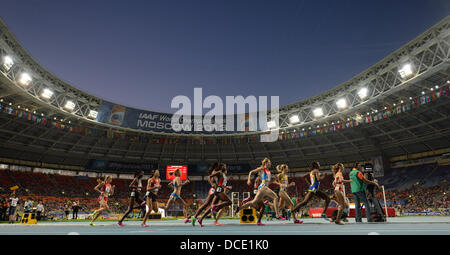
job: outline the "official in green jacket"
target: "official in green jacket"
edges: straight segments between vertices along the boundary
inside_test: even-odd
[[[351,190],[353,194],[355,201],[355,218],[356,222],[362,222],[362,217],[361,210],[362,208],[360,204],[363,203],[366,210],[366,217],[368,222],[372,222],[373,220],[371,216],[369,203],[365,192],[366,188],[366,184],[371,184],[375,185],[379,188],[378,183],[365,179],[363,173],[360,171],[361,167],[360,163],[355,163],[353,170],[350,172],[349,176],[352,181],[351,184]]]

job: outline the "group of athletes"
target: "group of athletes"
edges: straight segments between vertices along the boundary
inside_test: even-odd
[[[270,159],[266,158],[261,162],[261,166],[249,172],[247,184],[254,187],[252,195],[244,201],[242,205],[236,208],[236,213],[243,209],[254,207],[258,214],[257,225],[264,225],[261,221],[267,204],[271,206],[274,210],[277,220],[286,220],[280,215],[280,211],[286,208],[290,208],[295,224],[300,224],[304,222],[297,219],[296,213],[303,207],[315,196],[325,201],[325,205],[321,217],[328,221],[333,221],[337,224],[343,225],[341,218],[343,211],[349,207],[344,190],[344,183],[352,181],[343,178],[344,167],[342,163],[337,163],[332,167],[334,192],[334,199],[338,205],[338,213],[335,220],[329,220],[325,213],[331,201],[331,197],[319,189],[320,183],[327,175],[319,173],[320,166],[319,162],[313,162],[311,171],[302,178],[309,184],[308,191],[303,201],[295,205],[287,193],[288,188],[297,185],[293,182],[289,183],[288,176],[289,168],[285,163],[276,167],[278,174],[273,176],[270,171],[271,165]],[[214,225],[222,225],[218,222],[224,210],[231,206],[232,202],[227,194],[232,188],[227,181],[231,178],[227,175],[227,166],[223,163],[215,163],[208,171],[208,181],[211,186],[207,197],[202,206],[197,209],[194,215],[189,216],[187,209],[188,205],[184,199],[180,197],[182,187],[191,181],[181,181],[181,171],[178,169],[173,172],[174,178],[168,185],[174,188],[164,209],[168,209],[172,203],[180,203],[183,207],[184,223],[197,223],[203,227],[202,220],[211,213],[215,219]],[[141,200],[141,193],[143,189],[142,180],[144,176],[144,171],[137,172],[129,186],[130,192],[128,208],[119,220],[117,224],[123,228],[123,221],[133,209],[145,209],[145,215],[141,227],[149,227],[146,222],[151,212],[158,212],[158,191],[162,188],[159,170],[155,170],[147,183],[145,197]],[[94,211],[90,225],[95,226],[94,222],[104,210],[109,211],[108,198],[114,194],[115,186],[111,185],[112,176],[105,176],[103,180],[99,182],[95,189],[100,194],[98,201],[100,205],[98,209]],[[278,194],[268,187],[271,183],[279,187]],[[252,178],[255,173],[257,178]]]

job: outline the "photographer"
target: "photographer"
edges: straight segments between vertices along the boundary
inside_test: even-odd
[[[74,201],[72,205],[72,220],[77,220],[78,218],[78,213],[80,208],[81,208],[79,204],[79,201]]]
[[[39,204],[37,206],[37,211],[36,209],[37,215],[37,219],[39,222],[44,214],[45,210],[43,203],[42,205],[42,201],[39,201]]]
[[[25,201],[24,206],[24,213],[31,213],[33,205],[33,201],[32,201],[31,197],[27,197],[29,198]]]
[[[361,171],[360,172],[361,167],[360,163],[355,163],[353,170],[350,173],[350,179],[352,180],[351,185],[351,190],[354,196],[355,200],[355,218],[356,222],[362,222],[361,206],[360,204],[362,201],[366,209],[366,215],[368,223],[373,221],[371,216],[370,209],[370,205],[367,199],[366,193],[366,184],[370,184],[374,185],[379,188],[379,186],[376,182],[370,181],[366,179]]]

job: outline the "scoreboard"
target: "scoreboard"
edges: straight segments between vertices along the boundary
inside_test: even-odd
[[[187,178],[187,165],[167,165],[166,170],[166,179],[169,180],[173,180],[175,177],[174,173],[176,169],[179,169],[181,171],[181,175],[180,179],[182,180],[186,180]]]

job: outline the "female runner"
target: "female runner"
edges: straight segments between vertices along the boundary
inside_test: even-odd
[[[195,223],[199,216],[201,212],[205,211],[211,204],[214,198],[215,189],[217,186],[215,179],[212,175],[217,173],[216,172],[219,168],[219,163],[217,162],[213,164],[213,165],[208,171],[208,181],[211,186],[211,187],[208,193],[208,196],[201,207],[197,209],[197,210],[194,216],[192,216],[192,225],[195,226]],[[200,226],[203,218],[200,218],[199,222]]]
[[[221,162],[218,166],[218,170],[215,171],[210,175],[213,180],[214,178],[214,183],[216,183],[213,201],[211,203],[211,210],[207,210],[199,217],[197,221],[199,222],[200,226],[202,226],[202,220],[211,212],[215,219],[214,225],[219,225],[215,211],[221,212],[223,208],[225,208],[232,204],[231,200],[226,193],[233,188],[227,185],[228,179],[230,179],[226,176],[227,172],[226,165]],[[216,204],[220,201],[220,204]]]
[[[118,225],[122,227],[124,226],[123,221],[134,208],[134,206],[133,208],[135,201],[138,205],[137,209],[138,208],[143,207],[143,200],[142,200],[140,195],[142,188],[142,179],[144,175],[144,173],[141,169],[140,171],[136,172],[134,176],[134,178],[130,184],[129,187],[131,190],[130,196],[129,203],[127,210],[118,222]]]
[[[257,225],[260,226],[264,226],[266,225],[261,222],[263,215],[264,217],[264,212],[267,204],[271,207],[273,207],[273,204],[268,202],[266,197],[262,199],[255,205],[256,212],[257,210],[258,212]],[[258,187],[261,183],[261,179],[259,175],[255,178],[253,196],[255,196],[256,195],[258,191]]]
[[[325,174],[321,176],[319,171],[320,167],[320,166],[319,162],[313,162],[312,165],[312,169],[309,174],[310,180],[309,182],[308,177],[307,179],[308,175],[303,176],[305,182],[309,183],[310,187],[308,188],[308,192],[303,201],[295,206],[293,210],[290,211],[294,214],[300,209],[300,208],[304,206],[310,201],[313,196],[316,196],[324,200],[325,200],[325,205],[322,215],[321,213],[321,217],[328,221],[330,221],[329,220],[326,215],[326,211],[328,207],[331,200],[330,199],[328,195],[324,192],[320,190],[319,191],[320,180],[323,180],[327,175]]]
[[[161,183],[159,176],[160,175],[159,170],[155,170],[155,171],[152,177],[148,180],[147,185],[147,191],[145,195],[146,201],[146,212],[142,223],[141,226],[146,227],[150,227],[146,223],[147,220],[149,215],[152,211],[157,212],[158,212],[158,208],[157,195],[160,188],[162,187],[160,183]]]
[[[108,198],[114,194],[115,185],[111,186],[112,178],[110,175],[106,175],[108,176],[105,176],[104,181],[100,181],[98,185],[93,189],[101,194],[100,195],[98,199],[100,205],[99,209],[94,211],[92,220],[91,220],[90,224],[91,226],[95,226],[94,221],[100,216],[101,212],[105,211],[110,211],[110,210],[108,203]]]
[[[349,183],[353,181],[349,180],[344,180],[343,174],[344,166],[342,163],[338,163],[332,167],[332,171],[334,176],[334,182],[333,182],[336,201],[339,205],[337,216],[335,220],[335,223],[340,225],[344,225],[345,224],[341,221],[341,217],[344,210],[349,208],[349,206],[346,199],[344,194],[345,190],[344,182],[345,183]]]
[[[180,179],[181,175],[181,171],[178,169],[176,169],[173,174],[175,175],[175,178],[172,183],[168,185],[172,185],[174,190],[171,194],[169,199],[164,209],[167,211],[170,206],[172,202],[178,202],[182,204],[183,206],[183,214],[185,218],[184,224],[190,222],[190,219],[187,214],[187,204],[180,196],[181,191],[181,187],[191,182],[188,180],[184,181],[183,183]]]
[[[279,215],[278,204],[279,199],[275,192],[268,187],[271,181],[271,174],[269,169],[271,165],[270,159],[266,158],[262,162],[261,166],[249,172],[247,184],[250,186],[251,184],[251,177],[253,173],[259,173],[261,179],[261,183],[258,188],[258,191],[255,197],[252,201],[246,203],[240,207],[237,208],[237,211],[250,207],[256,208],[256,204],[257,204],[266,197],[273,201],[274,209],[276,214],[276,218],[280,220],[286,220]]]
[[[279,207],[280,210],[284,209],[286,206],[290,209],[292,210],[294,208],[294,204],[289,196],[286,191],[290,187],[295,186],[294,182],[289,183],[287,174],[289,170],[289,167],[285,164],[281,164],[283,165],[278,165],[276,168],[279,173],[276,178],[280,181],[276,183],[280,186],[279,194],[280,198]],[[295,213],[291,213],[294,219],[294,223],[299,224],[303,223],[303,222],[297,219]]]
[[[215,196],[211,206],[211,211],[214,217],[216,217],[216,211],[219,211],[220,209],[231,205],[232,203],[231,199],[228,196],[225,191],[226,188],[231,189],[231,187],[227,186],[228,178],[226,174],[227,174],[227,169],[226,164],[222,163],[220,164],[219,165],[219,171],[217,171],[211,176],[217,178],[217,186],[214,194]],[[219,200],[223,202],[219,204],[216,204]]]

